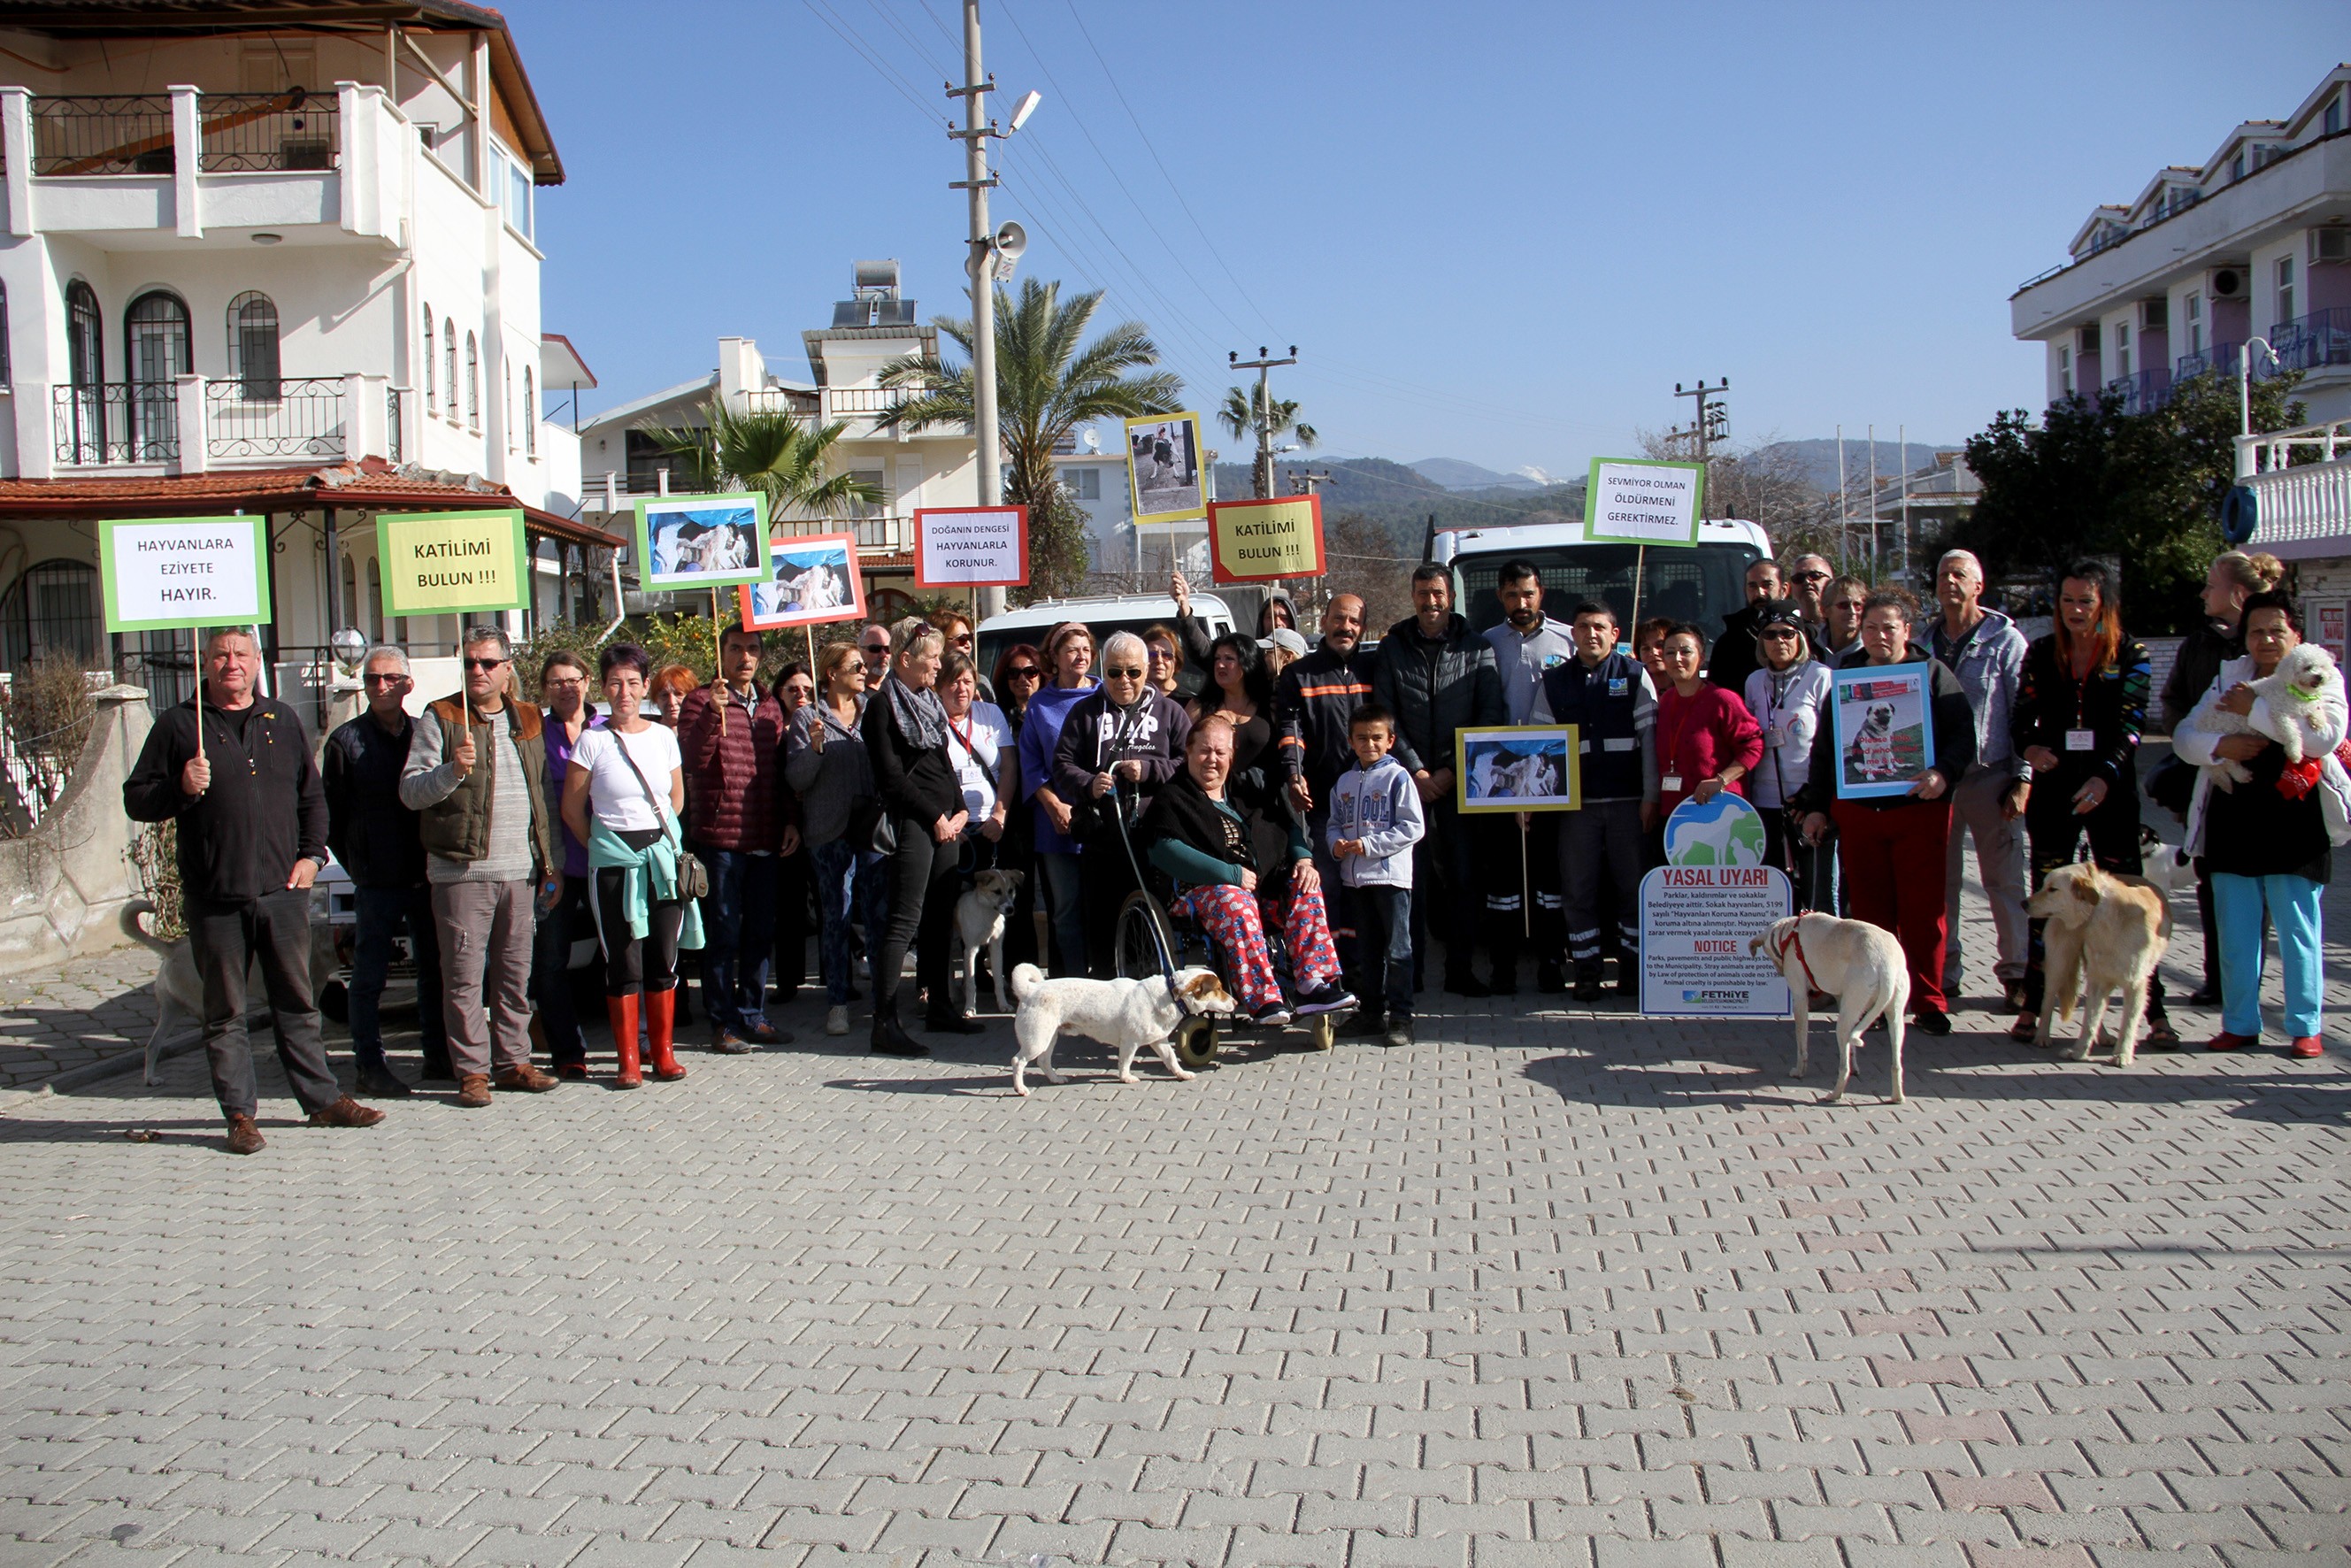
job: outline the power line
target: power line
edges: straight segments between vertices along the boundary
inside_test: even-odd
[[[890,7],[881,0],[867,0],[868,5],[905,45],[910,54],[926,66],[937,69],[935,62],[925,54],[924,47],[901,25]],[[954,73],[950,71],[940,75],[943,82],[955,80]]]
[[[935,111],[885,59],[872,52],[847,23],[835,18],[821,0],[802,0],[806,8],[863,59],[889,85],[914,107],[926,122],[933,122]]]

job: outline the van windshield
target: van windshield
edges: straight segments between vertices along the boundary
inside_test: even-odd
[[[1634,597],[1637,546],[1591,544],[1498,552],[1465,553],[1455,559],[1457,600],[1473,628],[1481,632],[1503,622],[1498,590],[1499,570],[1506,563],[1524,559],[1536,566],[1543,589],[1543,607],[1548,616],[1564,622],[1579,602],[1594,599],[1608,603],[1629,635],[1635,613]],[[1751,545],[1713,542],[1691,548],[1652,548],[1641,568],[1638,618],[1695,622],[1712,640],[1727,617],[1745,607],[1744,572],[1761,555]]]
[[[1051,629],[1050,625],[982,631],[978,639],[978,668],[992,680],[997,664],[1008,650],[1024,643],[1040,647]],[[1144,619],[1089,619],[1087,623],[1093,635],[1097,659],[1103,642],[1115,632],[1127,631],[1140,635],[1155,625],[1174,626],[1173,616]],[[1209,617],[1212,634],[1231,630],[1225,617]]]

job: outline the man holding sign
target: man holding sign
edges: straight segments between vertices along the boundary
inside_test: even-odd
[[[247,1155],[266,1146],[256,1125],[257,1089],[245,1020],[248,967],[257,963],[265,983],[280,1060],[289,1087],[314,1125],[361,1128],[381,1122],[383,1113],[344,1094],[327,1062],[311,982],[310,887],[327,859],[328,812],[323,789],[299,720],[290,707],[256,694],[261,655],[250,632],[224,627],[205,641],[200,696],[160,716],[122,791],[126,812],[134,821],[175,821],[185,925],[203,988],[204,1040],[216,1098],[228,1122],[228,1151]]]

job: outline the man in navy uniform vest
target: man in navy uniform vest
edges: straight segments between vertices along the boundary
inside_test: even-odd
[[[1603,888],[1613,894],[1620,994],[1638,996],[1639,885],[1644,873],[1642,844],[1656,816],[1659,788],[1655,737],[1657,700],[1653,683],[1639,662],[1618,648],[1617,619],[1606,603],[1584,601],[1571,617],[1575,658],[1548,670],[1529,722],[1579,726],[1582,810],[1560,815],[1559,856],[1569,955],[1574,967],[1573,998],[1587,1002],[1599,999],[1604,947]]]

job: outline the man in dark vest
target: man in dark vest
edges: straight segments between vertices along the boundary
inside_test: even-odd
[[[1559,857],[1574,999],[1588,1002],[1600,998],[1604,940],[1601,907],[1604,874],[1613,894],[1617,925],[1618,992],[1638,996],[1639,898],[1644,838],[1656,821],[1659,790],[1655,736],[1657,698],[1653,684],[1639,662],[1618,648],[1616,616],[1604,602],[1586,601],[1576,606],[1571,623],[1576,658],[1548,670],[1529,722],[1578,725],[1583,810],[1560,814]]]
[[[512,649],[505,632],[494,627],[474,627],[464,636],[465,689],[431,704],[415,729],[400,790],[402,802],[418,812],[442,961],[444,1025],[459,1085],[458,1104],[471,1109],[488,1106],[494,1064],[497,1088],[537,1092],[556,1087],[559,1080],[531,1065],[528,993],[537,907],[551,908],[562,890],[560,865],[552,848],[539,711],[510,695]]]
[[[215,1094],[228,1123],[227,1150],[247,1155],[266,1146],[256,1124],[257,1090],[245,1020],[248,965],[257,963],[265,981],[278,1054],[289,1088],[313,1124],[360,1128],[381,1121],[383,1113],[344,1095],[326,1061],[311,977],[311,886],[327,858],[328,808],[307,738],[292,708],[256,692],[261,655],[249,632],[234,628],[214,631],[206,643],[199,696],[160,715],[122,790],[125,811],[133,821],[175,821],[183,916],[203,992],[204,1034]]]

